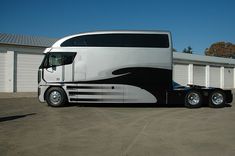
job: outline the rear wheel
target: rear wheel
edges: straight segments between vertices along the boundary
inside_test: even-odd
[[[215,90],[217,91],[214,91],[210,94],[209,99],[209,106],[213,108],[220,108],[225,107],[225,94],[224,92],[220,90]]]
[[[188,92],[185,97],[185,107],[190,108],[197,108],[201,107],[202,101],[202,97],[200,93],[201,92],[199,92],[195,90],[192,90]]]
[[[49,89],[46,93],[45,98],[49,106],[55,107],[59,107],[64,106],[67,102],[67,98],[66,94],[62,88],[58,87],[53,87]]]

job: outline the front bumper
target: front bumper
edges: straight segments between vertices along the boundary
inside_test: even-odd
[[[38,98],[40,102],[45,102],[44,95],[46,91],[49,86],[43,86],[39,85],[38,88]]]

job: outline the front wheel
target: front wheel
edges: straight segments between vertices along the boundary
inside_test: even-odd
[[[54,107],[59,107],[64,106],[67,102],[67,98],[66,94],[62,88],[58,87],[53,87],[49,89],[46,93],[45,98],[47,102],[48,105]]]
[[[185,99],[185,106],[188,108],[197,108],[201,107],[202,101],[202,97],[200,93],[201,92],[199,92],[195,90],[191,90],[186,94]]]
[[[225,101],[225,96],[224,92],[220,90],[215,90],[217,91],[214,91],[210,94],[209,99],[209,106],[213,108],[220,108],[225,107],[226,102]]]

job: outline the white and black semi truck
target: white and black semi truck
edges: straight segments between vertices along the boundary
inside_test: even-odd
[[[65,37],[57,41],[52,47],[48,48],[44,51],[45,56],[39,68],[38,77],[38,95],[41,102],[47,102],[49,106],[57,107],[62,106],[68,102],[71,103],[154,103],[159,104],[180,103],[184,103],[186,107],[193,108],[199,107],[203,104],[209,104],[210,107],[224,107],[227,103],[231,103],[233,99],[231,90],[225,90],[218,88],[211,88],[200,86],[189,85],[184,87],[176,85],[172,78],[173,61],[173,55],[171,33],[167,31],[101,31],[99,32],[93,32],[83,33],[71,36]]]

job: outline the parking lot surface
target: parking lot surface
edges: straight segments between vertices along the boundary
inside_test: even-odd
[[[188,109],[180,106],[174,107],[156,107],[149,105],[94,105],[73,105],[68,107],[58,108],[53,108],[49,107],[44,103],[39,103],[37,98],[22,98],[0,99],[0,156],[9,155],[39,155],[55,155],[98,156],[96,155],[105,156],[154,156],[158,155],[181,156],[198,156],[202,155],[225,156],[235,156],[235,106],[232,106],[219,109],[215,109],[204,107],[197,109]]]

